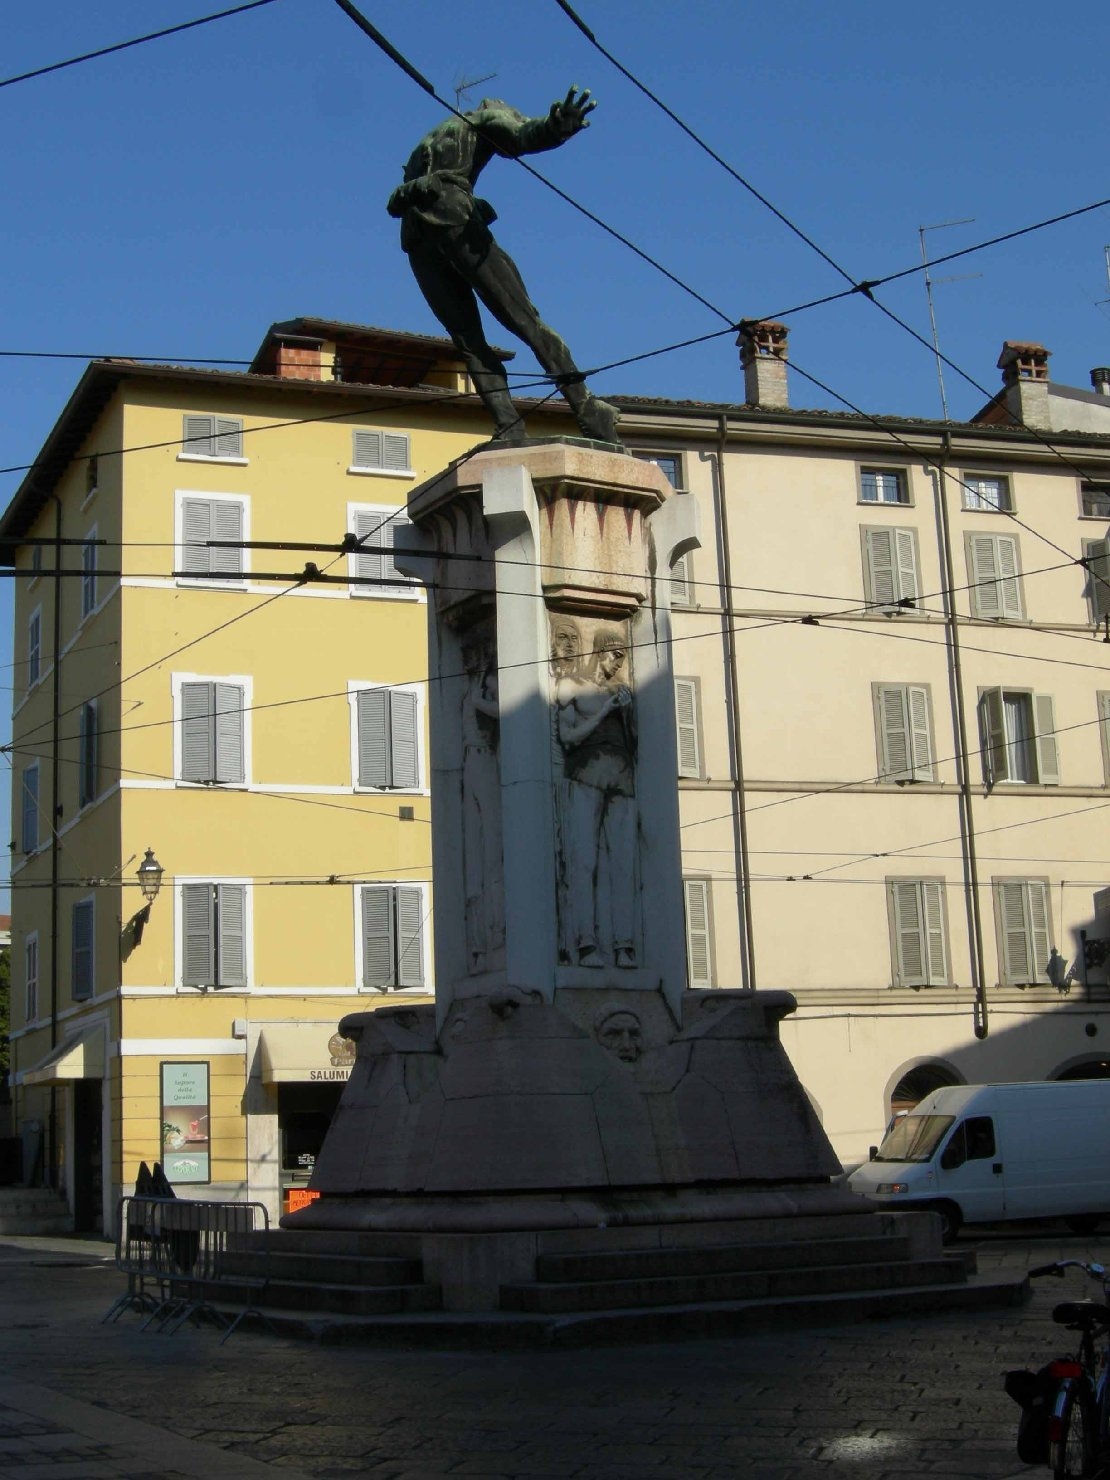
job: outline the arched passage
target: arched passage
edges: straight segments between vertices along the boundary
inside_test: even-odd
[[[1106,1079],[1110,1077],[1110,1059],[1091,1056],[1087,1056],[1068,1061],[1053,1072],[1050,1077],[1057,1081],[1072,1080]]]
[[[963,1084],[965,1079],[950,1065],[940,1060],[925,1060],[904,1067],[892,1081],[888,1082],[887,1103],[890,1116],[913,1109],[925,1096],[942,1087]]]

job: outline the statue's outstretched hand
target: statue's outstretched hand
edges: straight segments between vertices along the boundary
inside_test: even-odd
[[[590,90],[579,90],[575,84],[569,88],[565,99],[554,102],[549,112],[549,119],[557,127],[564,138],[569,138],[588,126],[588,116],[596,106],[596,102],[590,100]]]

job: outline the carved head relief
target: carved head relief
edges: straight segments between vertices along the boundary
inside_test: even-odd
[[[595,1037],[602,1047],[624,1062],[635,1063],[643,1054],[643,1033],[639,1016],[633,1010],[611,1005],[602,1010],[595,1020]]]

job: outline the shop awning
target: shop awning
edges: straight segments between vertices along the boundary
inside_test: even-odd
[[[314,1022],[265,1025],[261,1034],[261,1068],[263,1083],[304,1082],[341,1082],[349,1079],[354,1060],[354,1045],[348,1040],[341,1038],[331,1024]]]
[[[35,1066],[21,1072],[22,1084],[43,1084],[81,1079],[103,1079],[105,1074],[105,1037],[103,1027],[97,1026],[69,1036],[54,1048],[48,1056]]]

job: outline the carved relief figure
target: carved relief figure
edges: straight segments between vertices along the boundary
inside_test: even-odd
[[[503,860],[501,829],[498,702],[498,680],[491,636],[478,628],[465,635],[461,647],[468,680],[462,707],[463,764],[462,769],[463,839],[467,961],[471,973],[493,969],[505,942]]]
[[[561,656],[555,682],[556,731],[563,756],[564,781],[561,814],[561,870],[565,884],[566,932],[573,964],[595,968],[608,964],[605,945],[610,944],[612,965],[636,967],[636,859],[637,815],[635,785],[636,728],[634,702],[628,681],[626,640],[621,633],[611,630],[596,634],[588,677],[569,670],[569,652]]]
[[[634,1011],[611,1004],[601,1010],[595,1020],[595,1037],[600,1045],[623,1062],[636,1063],[643,1053],[643,1034],[640,1018]]]

